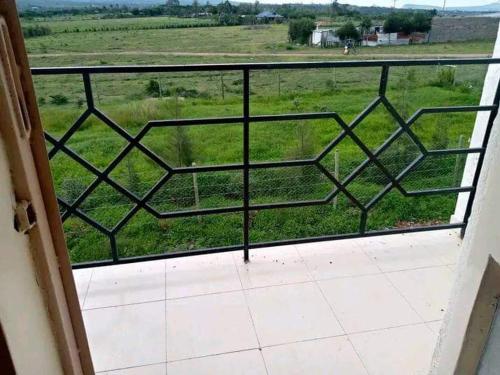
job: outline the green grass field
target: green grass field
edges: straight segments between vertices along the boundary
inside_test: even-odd
[[[322,54],[326,57],[341,57],[341,48],[321,49],[306,46],[288,45],[287,24],[281,24],[258,28],[243,26],[196,28],[164,29],[154,30],[139,30],[96,32],[60,33],[28,39],[27,44],[28,53],[35,54],[60,53],[62,52],[85,53],[121,52],[126,53],[143,52],[224,53],[266,54],[279,53],[295,54],[300,53]],[[411,55],[426,54],[488,54],[492,52],[493,41],[488,41],[408,46],[368,47],[360,48],[360,55],[368,57],[379,54],[407,54]],[[113,21],[134,24],[134,18],[123,20],[98,20],[104,22]],[[138,24],[146,21],[143,19],[135,19]],[[67,26],[49,26],[57,29]],[[60,21],[53,24],[63,23],[67,21]]]
[[[286,25],[274,25],[268,29],[250,31],[240,27],[60,34],[26,40],[30,53],[45,53],[49,56],[31,56],[32,66],[126,64],[172,64],[249,61],[248,56],[199,56],[119,55],[53,56],[58,52],[151,51],[223,52],[253,53],[286,50]],[[242,74],[237,72],[94,75],[92,86],[97,107],[134,136],[149,120],[242,115]],[[338,69],[251,71],[251,115],[336,111],[347,122],[351,121],[377,96],[380,68]],[[169,251],[238,244],[242,242],[242,214],[209,215],[199,218],[157,220],[142,209],[117,234],[117,244],[121,257]],[[406,120],[420,107],[478,104],[486,68],[482,66],[459,66],[455,68],[443,67],[391,68],[387,97]],[[171,166],[242,163],[242,124],[183,128],[155,128],[144,138],[143,143]],[[341,193],[336,203],[315,207],[255,211],[252,215],[250,235],[252,242],[357,232],[361,211]],[[314,157],[341,131],[336,121],[326,119],[251,124],[250,161],[289,160]],[[251,204],[324,198],[335,188],[316,167],[290,167],[251,171],[250,179]],[[367,226],[372,230],[447,222],[454,209],[456,194],[406,198],[394,189],[369,212]],[[35,82],[44,128],[58,139],[85,109],[82,79],[77,76],[37,77]],[[428,149],[467,147],[476,113],[426,115],[411,127]],[[102,171],[127,143],[95,118],[91,116],[66,144]],[[242,206],[242,172],[197,173],[200,208]],[[448,156],[428,159],[401,183],[407,191],[457,186],[464,163],[464,157]],[[109,176],[141,198],[166,172],[138,150],[133,150]],[[72,260],[76,262],[110,258],[109,241],[79,218],[71,217],[64,224]],[[134,205],[130,200],[103,183],[84,201],[80,210],[111,230]],[[94,179],[91,173],[59,152],[51,161],[57,194],[71,204]],[[150,204],[162,213],[196,208],[192,174],[176,175],[152,197]],[[380,106],[356,127],[355,134],[372,150],[376,150],[398,126],[386,109]],[[381,51],[390,54],[422,54],[443,53],[444,48],[455,53],[490,53],[491,42],[362,49],[366,57],[373,58]],[[361,203],[366,204],[390,181],[373,163],[346,187]],[[339,179],[343,180],[367,155],[347,137],[321,161],[333,173],[335,151],[339,156]],[[396,175],[420,153],[409,137],[404,135],[379,157],[391,174]],[[276,61],[272,56],[255,56],[250,61]],[[54,98],[63,94],[68,103],[56,105]],[[324,51],[301,46],[298,51],[309,53]],[[304,60],[303,55],[279,58],[288,61]],[[335,50],[327,50],[334,58],[344,58]],[[153,81],[160,91],[147,91]],[[454,82],[445,79],[451,69]],[[306,58],[325,60],[320,55]]]
[[[109,18],[73,16],[58,19],[48,18],[37,18],[24,21],[22,25],[26,27],[38,25],[48,26],[53,33],[99,32],[118,30],[142,30],[181,25],[196,25],[200,24],[204,25],[216,23],[210,19],[198,18],[181,18],[164,16],[160,17],[120,18],[115,19]]]

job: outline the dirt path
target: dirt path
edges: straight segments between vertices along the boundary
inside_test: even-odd
[[[29,57],[35,58],[44,57],[63,57],[72,56],[76,57],[93,56],[119,55],[128,56],[146,55],[155,56],[171,56],[200,57],[291,57],[312,57],[341,58],[345,57],[338,52],[332,53],[245,53],[223,52],[175,52],[169,51],[165,52],[159,51],[124,51],[122,52],[69,52],[38,54],[29,54]],[[395,54],[376,53],[372,54],[363,54],[348,56],[348,58],[357,58],[361,57],[366,58],[403,59],[420,58],[477,58],[490,57],[492,54],[442,54],[438,53],[432,54]]]

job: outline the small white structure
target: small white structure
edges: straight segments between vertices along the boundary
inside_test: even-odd
[[[363,46],[395,45],[406,45],[410,44],[410,36],[406,34],[394,32],[395,33],[385,33],[383,27],[384,26],[374,26],[370,28],[370,33],[363,36]]]
[[[380,45],[402,45],[409,44],[409,40],[411,40],[407,37],[401,37],[400,33],[386,33],[380,32],[382,33],[377,33],[377,44]]]
[[[311,45],[321,47],[327,47],[335,45],[341,42],[340,38],[336,34],[335,29],[332,28],[324,29],[317,28],[317,29],[313,31],[311,39]]]

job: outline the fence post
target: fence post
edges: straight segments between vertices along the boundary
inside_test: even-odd
[[[225,100],[224,82],[223,76],[222,70],[220,73],[221,90],[222,101],[223,100]]]
[[[463,159],[463,155],[461,154],[457,154],[456,156],[454,170],[454,186],[458,186],[461,182],[460,167],[461,162]],[[462,149],[464,145],[464,136],[460,134],[458,141],[458,149]]]
[[[338,149],[335,149],[334,154],[334,176],[337,181],[339,181],[339,153]],[[337,208],[338,198],[338,194],[334,197],[333,204],[334,208]]]
[[[162,97],[162,91],[161,84],[160,75],[158,75],[158,82],[159,96],[160,100]]]
[[[97,80],[95,79],[94,78],[93,82],[95,89],[94,91],[96,94],[97,101],[99,105],[101,104],[99,90],[98,91]]]
[[[200,209],[199,192],[197,176],[197,173],[195,172],[192,173],[193,181],[193,186],[195,201],[195,206],[198,211]],[[201,216],[198,215],[197,217],[199,222],[201,221]],[[195,161],[194,163],[193,161],[192,166],[195,167],[196,165]]]
[[[281,95],[281,81],[280,72],[278,69],[278,97],[282,96]]]

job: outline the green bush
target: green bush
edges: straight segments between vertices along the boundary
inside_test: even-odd
[[[309,39],[311,35],[313,30],[315,29],[315,25],[314,21],[308,18],[303,18],[296,20],[291,20],[289,24],[288,34],[290,42],[293,42],[301,44],[309,44]]]
[[[63,105],[68,103],[69,101],[69,99],[65,96],[61,94],[55,94],[57,95],[52,95],[50,96],[51,100],[51,103],[57,105]]]
[[[51,34],[51,30],[50,28],[46,26],[34,25],[35,26],[31,26],[23,27],[22,29],[24,37],[27,38],[34,37],[43,36]]]
[[[455,81],[455,68],[451,67],[446,67],[439,69],[437,73],[437,77],[434,83],[435,86],[442,87],[450,87],[454,85]]]
[[[348,22],[343,25],[343,26],[336,30],[336,35],[342,40],[351,39],[355,40],[359,40],[360,38],[360,34],[359,32],[352,22]]]

